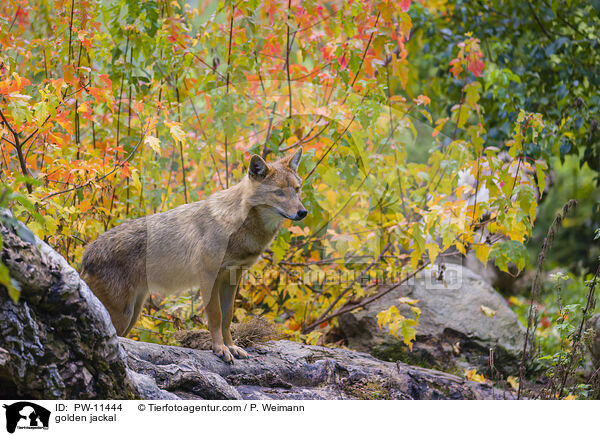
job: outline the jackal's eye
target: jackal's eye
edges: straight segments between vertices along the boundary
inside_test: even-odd
[[[275,195],[282,197],[285,195],[283,190],[279,189],[278,189],[274,191]]]

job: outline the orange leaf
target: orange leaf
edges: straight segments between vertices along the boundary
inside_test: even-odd
[[[106,87],[112,90],[112,82],[106,74],[103,74],[99,75],[100,80],[105,83]]]
[[[103,94],[101,90],[95,87],[90,87],[87,89],[92,96],[93,96],[97,104],[101,104],[104,100],[104,98]]]
[[[27,79],[19,76],[15,73],[13,73],[13,79],[8,79],[0,82],[0,94],[4,94],[19,93],[23,87],[31,85],[31,82]]]
[[[75,80],[74,73],[74,68],[70,65],[66,65],[64,66],[63,67],[63,77],[65,81],[66,82],[72,85],[76,85],[77,84],[77,80]]]

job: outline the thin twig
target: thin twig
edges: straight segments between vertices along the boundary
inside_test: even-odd
[[[285,66],[287,76],[288,94],[288,101],[289,107],[288,116],[291,120],[292,114],[292,97],[290,75],[290,69],[289,58],[291,49],[290,44],[290,30],[289,21],[291,18],[290,14],[291,4],[291,0],[288,0],[287,18],[286,27],[287,31],[286,48],[286,54],[285,63],[284,68]]]
[[[415,276],[426,267],[429,266],[429,262],[425,262],[424,264],[408,275],[404,278],[388,288],[380,291],[372,296],[363,298],[358,302],[351,304],[347,304],[341,307],[336,311],[320,320],[319,324],[312,323],[310,326],[307,326],[306,331],[308,332],[312,330],[322,323],[326,322],[341,315],[352,311],[356,309],[364,307],[386,295],[396,289]]]
[[[13,145],[16,150],[22,172],[24,176],[29,177],[30,174],[26,164],[22,149],[22,144],[20,140],[18,132],[13,128],[5,117],[2,111],[0,109],[0,116],[2,120],[13,136],[14,141]],[[31,185],[28,181],[25,186],[30,194],[31,194],[33,190]]]
[[[312,330],[323,322],[323,320],[327,318],[327,316],[344,296],[354,287],[355,283],[354,281],[344,289],[340,293],[328,307],[324,311],[317,320],[312,323],[304,328],[303,329],[303,333],[307,333]],[[393,244],[389,241],[383,249],[382,249],[377,258],[362,271],[357,280],[360,282],[361,278],[365,276],[372,267],[379,263],[382,257]]]
[[[598,277],[600,276],[600,262],[590,285],[585,306],[582,312],[582,316],[579,325],[578,329],[574,337],[573,346],[570,355],[569,361],[563,372],[563,377],[559,391],[559,398],[562,397],[568,377],[574,364],[577,353],[582,341],[583,328],[588,320],[588,313],[595,305],[595,292],[598,281]]]
[[[231,54],[232,40],[233,26],[235,10],[235,4],[232,9],[230,20],[229,38],[228,45],[227,67],[226,84],[226,95],[230,94],[229,93],[230,76],[231,60]],[[228,136],[225,132],[224,154],[225,152],[225,167],[226,175],[225,173],[226,183],[226,188],[229,188],[229,178],[228,155]]]
[[[69,48],[68,56],[68,60],[67,64],[71,65],[72,47],[72,32],[73,26],[74,6],[75,0],[72,0],[71,7],[70,19],[69,28],[69,37],[68,50]]]
[[[15,23],[21,8],[20,4],[19,6],[18,6],[13,19],[11,23],[11,24],[8,29],[8,31],[9,35]]]
[[[549,228],[546,237],[543,242],[538,258],[537,268],[535,277],[531,287],[530,296],[530,303],[527,326],[519,370],[519,386],[517,394],[517,400],[521,397],[525,368],[527,360],[527,350],[530,336],[533,325],[534,312],[535,304],[535,300],[541,288],[541,276],[543,264],[546,254],[552,245],[555,234],[558,230],[563,220],[571,209],[577,206],[576,200],[569,200],[562,209],[556,216]]]
[[[554,39],[546,29],[537,15],[534,10],[530,0],[527,0],[527,3],[530,10],[538,26],[543,33],[550,41],[550,42],[554,42]]]

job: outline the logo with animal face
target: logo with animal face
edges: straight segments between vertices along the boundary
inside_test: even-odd
[[[4,405],[6,417],[6,428],[9,433],[14,433],[17,428],[22,429],[48,429],[50,415],[50,411],[41,406],[31,402],[22,401],[8,405]]]

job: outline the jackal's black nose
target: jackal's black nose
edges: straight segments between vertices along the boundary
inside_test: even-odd
[[[297,212],[296,220],[300,220],[306,217],[307,215],[307,210],[303,209]]]

